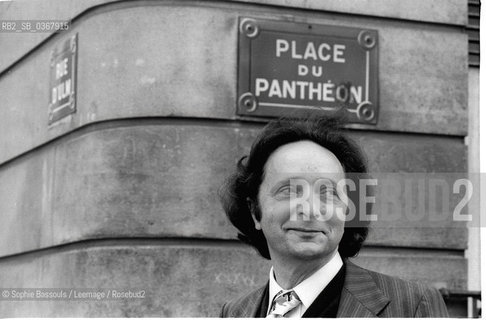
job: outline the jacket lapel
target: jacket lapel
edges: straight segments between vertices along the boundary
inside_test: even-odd
[[[337,317],[375,317],[390,303],[390,299],[386,297],[376,284],[370,273],[363,269],[348,261],[346,261],[346,273],[343,291],[342,292]]]
[[[265,317],[268,306],[268,282],[266,285],[258,289],[243,299],[238,303],[238,307],[231,311],[228,315],[228,317],[243,317],[247,318],[252,317],[254,318],[259,317]]]
[[[269,301],[269,284],[267,283],[262,294],[262,297],[259,304],[259,308],[253,317],[265,318],[267,316],[267,312]]]

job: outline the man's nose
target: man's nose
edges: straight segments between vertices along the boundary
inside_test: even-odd
[[[319,193],[310,192],[307,197],[299,197],[291,200],[290,206],[291,220],[301,220],[305,221],[316,220],[321,220],[323,216],[327,215],[328,208],[322,201]]]
[[[320,218],[325,215],[327,211],[327,207],[325,203],[322,201],[321,196],[319,192],[312,192],[310,202],[311,200],[311,207],[310,205],[311,210],[310,219],[318,220],[322,219]]]
[[[326,221],[331,219],[335,213],[337,209],[337,204],[334,200],[332,196],[330,198],[327,194],[323,196],[320,192],[312,192],[310,198],[310,211],[309,220],[313,220]]]

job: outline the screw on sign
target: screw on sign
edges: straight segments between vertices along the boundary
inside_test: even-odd
[[[358,118],[366,120],[371,120],[374,116],[374,111],[370,102],[365,101],[358,106],[357,113]]]
[[[253,38],[257,36],[259,32],[259,28],[255,20],[251,19],[244,19],[240,25],[240,32],[244,34],[249,38]]]
[[[240,97],[239,101],[239,105],[244,108],[246,108],[246,111],[249,112],[254,112],[256,109],[258,105],[258,103],[256,99],[251,92],[247,92]]]
[[[358,42],[366,49],[371,49],[375,46],[376,42],[376,39],[372,34],[365,30],[362,30],[358,36]]]

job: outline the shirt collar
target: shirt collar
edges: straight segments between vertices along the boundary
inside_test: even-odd
[[[286,290],[282,289],[275,279],[273,267],[271,268],[269,276],[269,309],[276,294],[282,290],[285,292],[288,291],[294,290],[300,299],[304,308],[307,309],[336,275],[339,271],[343,264],[342,259],[337,251],[330,261],[292,289]]]

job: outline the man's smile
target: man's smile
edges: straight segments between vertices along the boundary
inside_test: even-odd
[[[325,231],[314,228],[298,227],[290,227],[285,229],[288,231],[293,231],[305,233],[321,233],[325,234]]]

